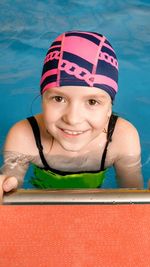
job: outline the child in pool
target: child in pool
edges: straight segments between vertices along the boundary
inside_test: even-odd
[[[126,120],[113,114],[112,111],[112,106],[118,87],[118,61],[114,50],[108,40],[103,35],[93,32],[71,31],[62,34],[56,38],[49,49],[45,58],[40,85],[41,89],[43,112],[32,117],[16,123],[10,130],[6,139],[4,150],[4,165],[2,172],[0,183],[0,190],[7,192],[17,187],[21,184],[26,171],[30,163],[36,164],[36,174],[39,175],[33,182],[37,187],[40,187],[40,177],[44,176],[49,188],[56,187],[60,188],[65,187],[97,187],[102,184],[104,177],[104,173],[107,168],[113,165],[116,173],[116,177],[119,187],[136,188],[142,188],[143,184],[141,170],[141,162],[140,158],[141,152],[139,138],[137,131],[133,125]],[[86,175],[90,178],[86,184]],[[44,183],[44,178],[41,184],[41,188]]]

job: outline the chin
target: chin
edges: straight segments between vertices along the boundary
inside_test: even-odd
[[[85,147],[82,145],[83,146],[79,145],[80,146],[75,145],[65,144],[60,144],[64,150],[65,150],[69,152],[78,152],[80,151]]]

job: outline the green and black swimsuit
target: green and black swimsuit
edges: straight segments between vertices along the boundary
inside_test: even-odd
[[[105,176],[106,169],[105,168],[105,162],[107,151],[108,144],[112,141],[112,137],[118,116],[112,114],[109,121],[106,144],[104,149],[100,166],[100,169],[97,171],[87,171],[74,173],[61,171],[51,168],[48,164],[43,153],[43,147],[41,141],[40,132],[38,124],[34,116],[27,118],[32,128],[35,139],[36,144],[39,151],[39,154],[44,167],[44,168],[39,167],[35,165],[34,166],[34,173],[35,177],[31,179],[31,182],[35,187],[43,189],[59,189],[92,188],[100,188],[104,180]]]

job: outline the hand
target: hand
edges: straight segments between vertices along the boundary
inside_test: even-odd
[[[18,181],[16,177],[9,177],[5,175],[0,175],[0,204],[2,204],[3,194],[3,192],[8,192],[12,190],[17,188],[18,186]]]

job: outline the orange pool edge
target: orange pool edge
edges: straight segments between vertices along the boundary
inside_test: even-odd
[[[0,267],[15,267],[19,266],[24,267],[52,267],[58,266],[61,267],[102,267],[125,267],[129,266],[144,267],[149,267],[150,225],[149,219],[150,215],[150,204],[134,205],[126,204],[128,205],[61,205],[11,206],[0,206],[0,227],[1,231],[0,240]]]

